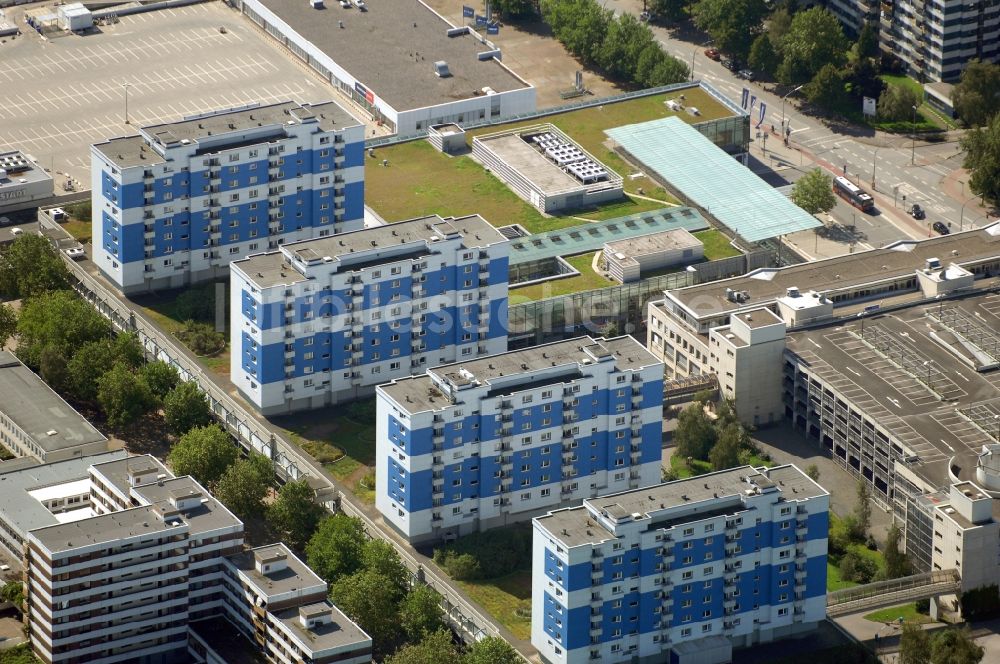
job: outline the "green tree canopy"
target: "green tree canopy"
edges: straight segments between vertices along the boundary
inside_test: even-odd
[[[678,417],[678,422],[674,434],[674,439],[676,443],[676,453],[682,456],[702,460],[706,460],[710,451],[716,442],[717,433],[702,405],[698,403],[694,403],[683,409]]]
[[[906,86],[886,86],[878,99],[877,108],[879,118],[888,121],[911,121],[915,114],[914,107],[919,107],[922,101],[917,93]]]
[[[930,658],[930,664],[979,664],[985,653],[984,648],[976,643],[968,626],[968,624],[960,628],[953,627],[938,631],[931,637]]]
[[[16,333],[18,317],[16,312],[13,307],[7,304],[0,303],[0,349],[3,349],[12,336]]]
[[[836,199],[832,189],[832,178],[819,168],[815,168],[799,178],[793,186],[790,198],[794,203],[810,214],[816,214],[829,211],[836,205]]]
[[[971,174],[968,184],[971,191],[993,204],[1000,204],[1000,114],[995,114],[986,127],[969,130],[959,142],[965,153],[964,166]]]
[[[387,541],[380,539],[366,539],[361,553],[361,564],[364,569],[374,571],[390,583],[399,597],[403,596],[409,588],[409,574],[403,564],[396,549]]]
[[[275,500],[267,509],[267,519],[272,528],[281,535],[281,539],[298,551],[302,551],[327,511],[315,501],[315,493],[306,479],[287,482],[281,487]]]
[[[175,388],[179,381],[179,376],[175,368],[168,364],[162,361],[154,361],[143,366],[140,371],[140,375],[146,383],[157,402],[162,403],[167,394]]]
[[[814,481],[818,483],[820,476],[820,470],[816,464],[810,464],[806,469],[805,474]]]
[[[776,51],[780,54],[784,37],[791,30],[792,14],[787,6],[783,5],[774,10],[767,21],[767,33],[771,39]]]
[[[886,575],[887,579],[894,579],[909,575],[912,571],[907,555],[900,550],[901,531],[897,525],[893,522],[887,534],[884,552]]]
[[[505,18],[511,19],[522,18],[532,16],[535,12],[535,4],[529,0],[498,0],[491,4],[493,11],[500,14]]]
[[[757,36],[752,45],[750,50],[748,64],[751,68],[767,76],[773,76],[776,72],[781,60],[772,42],[771,37],[767,34],[762,34]]]
[[[18,321],[18,341],[17,356],[29,366],[37,369],[40,365],[43,348],[50,347],[56,351],[64,358],[70,358],[79,347],[88,342],[110,337],[111,324],[72,291],[61,290],[38,295],[23,304]]]
[[[845,74],[836,66],[832,64],[827,64],[804,86],[803,93],[809,102],[826,109],[831,110],[837,109],[845,103],[846,95],[845,85],[846,81]]]
[[[813,78],[827,65],[839,66],[845,61],[848,44],[839,20],[826,8],[817,6],[794,15],[789,29],[782,42],[781,51],[783,60],[778,70],[779,79],[785,83],[802,83]]]
[[[986,126],[1000,109],[1000,64],[981,62],[973,59],[963,72],[960,81],[953,90],[952,100],[956,113],[969,126]]]
[[[740,424],[729,424],[719,432],[717,441],[710,450],[709,458],[714,470],[723,470],[734,467],[740,464],[740,453],[744,446],[746,432]]]
[[[97,399],[111,427],[119,429],[132,425],[156,406],[156,400],[145,381],[132,368],[121,362],[117,362],[97,381]]]
[[[33,233],[24,233],[15,239],[13,243],[0,253],[0,295],[8,299],[29,298],[48,292],[68,289],[70,281],[68,270],[57,252],[45,238]]]
[[[145,355],[137,334],[133,332],[119,334],[112,340],[112,347],[115,357],[115,361],[123,364],[129,368],[134,369],[138,369],[143,366],[145,359]]]
[[[691,0],[650,0],[647,5],[649,11],[659,19],[666,22],[675,23],[684,19],[691,4]]]
[[[213,493],[223,504],[244,521],[262,515],[265,509],[263,500],[275,482],[272,461],[260,453],[252,453],[249,458],[238,460],[227,468],[217,482]]]
[[[366,537],[362,522],[358,519],[339,513],[323,519],[306,546],[306,556],[309,567],[328,583],[332,583],[345,576],[351,575],[361,568]]]
[[[874,24],[866,21],[863,26],[859,34],[858,39],[855,45],[855,53],[860,58],[875,58],[879,55],[878,34],[874,27]]]
[[[898,659],[899,664],[930,664],[930,656],[931,652],[930,635],[919,624],[907,622],[902,626],[899,644],[900,648]]]
[[[419,642],[406,645],[390,657],[385,660],[385,664],[454,664],[461,661],[451,633],[444,628],[424,636]]]
[[[856,539],[863,539],[870,529],[871,523],[871,496],[867,481],[859,480],[856,489],[856,503],[853,515],[855,519]]]
[[[519,664],[523,661],[515,649],[506,641],[498,637],[490,636],[475,642],[468,650],[461,664]]]
[[[417,585],[404,598],[400,607],[400,624],[408,638],[412,642],[419,641],[426,635],[445,628],[444,613],[440,606],[441,596],[429,586]]]
[[[205,395],[194,381],[180,383],[164,396],[163,405],[165,421],[170,430],[176,434],[181,435],[196,427],[206,426],[212,422],[211,410]]]
[[[72,356],[67,366],[69,382],[68,388],[71,394],[80,401],[91,402],[96,401],[98,381],[115,364],[115,355],[111,341],[105,338],[99,340],[87,342],[80,346]]]
[[[767,14],[767,6],[764,0],[699,0],[692,8],[695,25],[709,34],[713,39],[716,48],[723,52],[745,62],[749,54],[753,41],[762,30],[763,21]]]
[[[621,80],[630,80],[636,71],[640,55],[644,49],[651,45],[658,46],[649,27],[638,20],[637,16],[626,12],[610,22],[603,42],[598,53],[598,64],[613,78]]]
[[[567,49],[570,53],[579,58],[586,65],[596,64],[601,46],[614,13],[604,9],[592,0],[540,0],[540,7],[543,19],[549,24],[555,36]]]
[[[391,580],[372,570],[362,570],[346,576],[342,576],[330,586],[330,598],[333,603],[372,637],[375,657],[378,661],[391,651],[400,635],[399,622],[399,595]],[[448,659],[449,664],[455,660],[453,656]]]
[[[180,437],[168,453],[167,462],[177,476],[190,475],[207,487],[212,488],[230,466],[234,464],[239,456],[239,450],[228,434],[216,425],[193,428]]]

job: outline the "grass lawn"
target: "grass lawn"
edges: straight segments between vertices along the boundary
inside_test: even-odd
[[[950,119],[943,116],[925,101],[918,108],[918,116],[917,131],[931,131],[941,129],[945,130],[957,128],[956,124]],[[904,75],[883,74],[879,76],[887,85],[906,88],[918,95],[920,99],[924,98],[923,86],[915,80]],[[907,132],[911,130],[909,119],[902,122],[886,123],[894,126],[895,131]],[[873,125],[878,128],[883,124],[876,121]]]
[[[484,581],[462,581],[458,582],[462,588],[473,600],[479,604],[495,619],[520,639],[530,639],[531,623],[531,574],[529,570],[518,570],[506,576]]]
[[[593,252],[576,256],[566,257],[564,259],[581,273],[577,276],[555,279],[540,283],[519,288],[510,288],[510,303],[515,304],[526,301],[532,301],[594,289],[618,285],[615,281],[606,278],[592,269]]]
[[[603,221],[649,211],[658,210],[664,208],[666,203],[677,204],[676,200],[668,196],[666,200],[652,200],[626,195],[622,200],[606,203],[595,209],[576,212],[570,211],[569,214],[596,221]]]
[[[175,301],[174,294],[159,295],[137,298],[136,303],[146,316],[153,320],[161,330],[172,336],[177,343],[183,345],[181,341],[175,337],[184,327],[184,323],[175,310]],[[197,361],[215,374],[228,377],[230,372],[230,349],[228,332],[228,317],[229,307],[225,306],[227,316],[226,325],[227,331],[224,335],[226,342],[224,349],[216,355],[204,357],[196,357]]]
[[[705,260],[710,261],[740,255],[740,252],[731,245],[728,237],[723,233],[715,229],[710,229],[693,233],[694,237],[700,240],[704,245],[704,252]]]
[[[935,622],[928,614],[917,613],[916,603],[911,603],[905,605],[883,609],[863,616],[868,621],[884,623],[896,622],[901,616],[905,622],[918,624],[931,623]]]
[[[92,225],[90,221],[85,221],[74,218],[71,218],[67,221],[59,223],[64,230],[70,234],[75,239],[79,242],[84,243],[90,242],[92,234]]]
[[[712,467],[709,462],[693,459],[688,463],[684,458],[677,454],[671,455],[671,468],[677,475],[679,479],[684,479],[712,472]]]
[[[827,591],[829,592],[859,585],[852,581],[841,579],[840,574],[839,566],[833,563],[828,560],[827,567]]]

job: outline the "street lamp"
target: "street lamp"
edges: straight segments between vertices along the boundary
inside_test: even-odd
[[[931,385],[931,364],[929,360],[923,362],[923,364],[927,370],[927,385],[929,389],[933,389]]]
[[[996,415],[995,414],[994,419],[997,423],[997,433],[996,437],[998,442],[1000,442],[1000,415]]]
[[[915,118],[917,109],[915,105],[910,106],[912,110],[911,123],[911,166],[915,164],[915,146],[916,124]]]
[[[785,128],[786,122],[784,110],[785,106],[785,101],[787,97],[802,89],[804,86],[804,84],[795,88],[788,93],[782,97],[781,121],[782,131],[782,135],[784,139],[785,133]]]
[[[963,203],[961,207],[960,214],[960,233],[964,228],[964,208],[968,202],[975,200],[978,196],[972,196]]]
[[[124,93],[124,124],[129,124],[128,109],[128,89],[131,84],[127,82],[123,82],[122,85]]]
[[[695,68],[695,58],[697,53],[699,49],[713,43],[714,39],[710,39],[704,43],[700,46],[693,49],[692,54],[690,72],[690,80],[693,81],[695,80]]]
[[[877,190],[876,189],[876,170],[877,154],[879,149],[883,146],[879,146],[875,148],[873,156],[872,172],[871,185],[873,191]]]

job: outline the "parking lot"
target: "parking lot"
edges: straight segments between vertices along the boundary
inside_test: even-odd
[[[0,150],[19,149],[34,156],[56,178],[57,190],[69,176],[78,188],[89,189],[89,144],[135,132],[125,124],[126,90],[128,118],[133,126],[171,121],[202,112],[256,102],[268,103],[290,99],[304,103],[333,99],[333,89],[294,61],[243,18],[220,3],[205,3],[186,7],[149,12],[121,18],[118,24],[98,27],[88,35],[61,34],[47,40],[22,26],[23,35],[0,45]],[[13,18],[25,26],[16,9]]]

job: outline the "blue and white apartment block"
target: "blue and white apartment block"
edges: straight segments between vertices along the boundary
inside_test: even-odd
[[[577,338],[428,369],[424,375],[399,380],[377,387],[376,454],[376,504],[386,520],[412,542],[440,540],[524,520],[554,508],[602,494],[652,485],[660,481],[662,428],[663,364],[630,336],[607,339]]]
[[[733,648],[765,642],[813,629],[825,616],[826,571],[829,494],[796,467],[788,465],[768,469],[746,466],[584,501],[583,505],[553,512],[534,520],[532,576],[532,642],[546,662],[564,664],[641,661],[708,664],[729,663]]]
[[[142,127],[139,134],[92,145],[92,205],[94,260],[104,274],[125,293],[180,287],[201,281],[228,276],[228,263],[251,253],[276,249],[282,243],[362,229],[364,213],[364,127],[334,101],[311,105],[286,102],[272,105],[216,112],[172,123]]]
[[[407,377],[441,363],[468,360],[506,350],[509,241],[479,215],[444,219],[435,215],[282,246],[278,251],[255,255],[231,264],[231,378],[242,394],[265,415],[317,408],[374,393],[375,386],[396,378]]]

